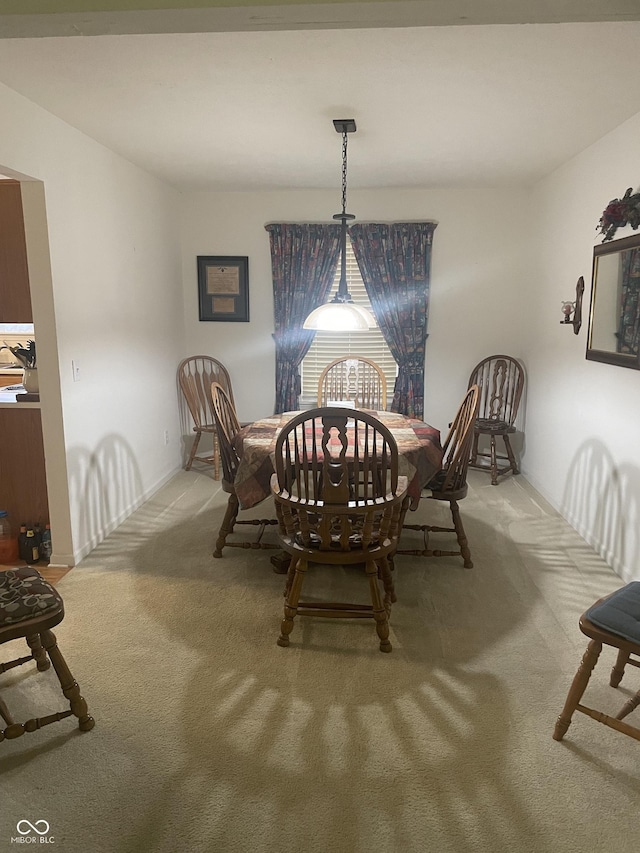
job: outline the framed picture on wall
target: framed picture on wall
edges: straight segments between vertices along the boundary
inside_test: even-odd
[[[199,321],[249,322],[248,256],[197,256],[199,307]]]

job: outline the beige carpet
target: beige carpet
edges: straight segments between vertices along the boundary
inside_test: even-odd
[[[577,629],[578,615],[597,598],[623,583],[519,476],[492,488],[483,473],[471,472],[472,493],[461,505],[475,562],[474,570],[464,570],[459,558],[398,558],[390,656],[379,653],[373,622],[298,621],[288,650],[277,646],[284,579],[271,571],[268,552],[229,549],[220,561],[209,556],[227,498],[207,474],[184,471],[59,583],[68,614],[56,635],[97,721],[94,731],[81,735],[69,719],[0,746],[0,850],[14,850],[17,821],[48,821],[57,851],[112,853],[206,851],[368,853],[494,851],[635,851],[640,827],[640,744],[578,714],[563,744],[552,741],[551,731],[586,643]],[[48,711],[60,707],[53,676],[23,669],[3,676],[3,696],[18,715],[36,701]],[[617,692],[607,686],[611,651],[605,651],[591,695],[615,712],[638,677],[633,669]],[[338,570],[331,583],[367,594],[362,574]],[[308,578],[326,586],[330,569]]]

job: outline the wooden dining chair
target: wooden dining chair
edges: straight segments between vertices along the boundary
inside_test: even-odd
[[[428,499],[448,502],[454,527],[444,527],[425,524],[404,524],[404,528],[422,531],[424,535],[424,547],[420,549],[398,549],[396,553],[417,556],[462,556],[465,568],[473,568],[470,550],[457,503],[467,495],[467,476],[474,425],[477,416],[480,393],[476,385],[468,389],[451,425],[443,449],[443,462],[442,467],[424,488],[430,493],[420,496]],[[449,551],[429,548],[430,533],[456,533],[459,551]]]
[[[640,704],[640,690],[630,696],[617,714],[613,716],[585,705],[581,702],[604,645],[618,649],[616,662],[611,671],[609,684],[617,689],[624,674],[627,664],[640,668],[640,582],[634,581],[618,590],[611,595],[599,600],[580,617],[579,629],[589,638],[589,642],[571,686],[564,707],[555,724],[553,738],[558,741],[562,740],[571,723],[573,714],[576,710],[614,729],[640,741],[640,728],[622,721]]]
[[[275,450],[275,472],[271,483],[279,525],[278,537],[282,546],[291,556],[285,592],[284,616],[277,644],[288,647],[295,617],[300,615],[333,618],[374,618],[381,652],[391,652],[388,620],[392,604],[396,599],[388,557],[395,549],[406,503],[407,478],[398,476],[398,453],[395,440],[386,426],[367,413],[345,408],[316,408],[297,415],[284,426],[277,439]],[[310,564],[325,569],[364,563],[371,604],[300,600],[303,585]],[[384,598],[379,587],[379,576],[384,587]],[[360,477],[353,474],[356,469],[364,474]]]
[[[472,467],[491,471],[491,485],[497,485],[499,476],[510,472],[519,474],[519,467],[508,436],[516,431],[515,423],[524,387],[524,371],[521,365],[515,358],[505,355],[493,355],[482,360],[472,371],[468,386],[477,385],[480,390],[480,401],[478,414],[474,427],[474,436],[470,463]],[[480,436],[488,436],[490,443],[489,452],[479,452],[478,447]],[[502,437],[507,456],[497,454],[496,437]],[[488,465],[484,462],[478,462],[478,457],[488,460]],[[504,467],[498,467],[500,462],[509,462]]]
[[[194,461],[205,463],[214,466],[214,479],[220,479],[220,456],[210,391],[212,382],[216,382],[223,387],[233,406],[233,395],[229,373],[223,364],[212,356],[198,355],[185,358],[179,365],[177,371],[179,385],[192,418],[195,437],[184,470],[190,470]],[[196,455],[202,434],[210,434],[212,442],[212,454],[204,456]]]
[[[57,644],[57,640],[51,629],[60,623],[64,617],[63,601],[56,589],[43,579],[36,569],[27,566],[0,572],[0,644],[24,637],[31,654],[0,664],[0,674],[34,660],[38,671],[47,671],[52,663],[63,694],[69,705],[67,709],[39,717],[33,717],[21,724],[14,720],[4,700],[0,697],[0,715],[6,725],[4,729],[0,729],[0,742],[6,739],[14,739],[72,715],[76,716],[80,731],[90,731],[96,723],[89,714],[87,704]]]
[[[341,357],[333,361],[323,369],[319,379],[317,401],[318,408],[350,402],[355,408],[377,411],[387,411],[387,384],[383,370],[372,360],[362,356],[353,355]]]
[[[222,466],[222,488],[229,496],[226,512],[216,540],[213,556],[217,558],[222,557],[222,551],[225,546],[249,549],[270,549],[279,547],[274,544],[261,542],[266,526],[278,524],[276,519],[247,519],[238,520],[239,503],[234,484],[239,462],[239,458],[234,445],[234,440],[241,428],[234,406],[225,389],[218,382],[212,382],[211,387],[211,398]],[[227,542],[227,537],[233,532],[235,524],[242,524],[259,526],[258,537],[255,541]]]

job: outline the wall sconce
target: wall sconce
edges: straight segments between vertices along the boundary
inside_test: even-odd
[[[572,325],[574,330],[574,334],[578,334],[580,330],[582,322],[582,301],[584,290],[584,280],[581,275],[576,285],[576,298],[574,302],[566,301],[562,301],[562,312],[565,318],[559,323]]]

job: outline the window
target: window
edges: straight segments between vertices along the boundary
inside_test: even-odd
[[[20,335],[34,335],[34,324],[28,324],[0,323],[0,334],[9,335],[9,334]]]
[[[390,405],[397,372],[397,366],[380,330],[378,327],[369,330],[353,332],[338,332],[318,331],[310,348],[301,365],[302,382],[301,409],[315,406],[320,375],[325,366],[335,359],[345,355],[362,355],[374,361],[383,369],[387,382],[388,405]],[[346,266],[348,289],[355,303],[371,310],[370,304],[353,250],[348,241],[346,256]],[[332,290],[332,294],[337,289],[341,270],[338,266]]]

